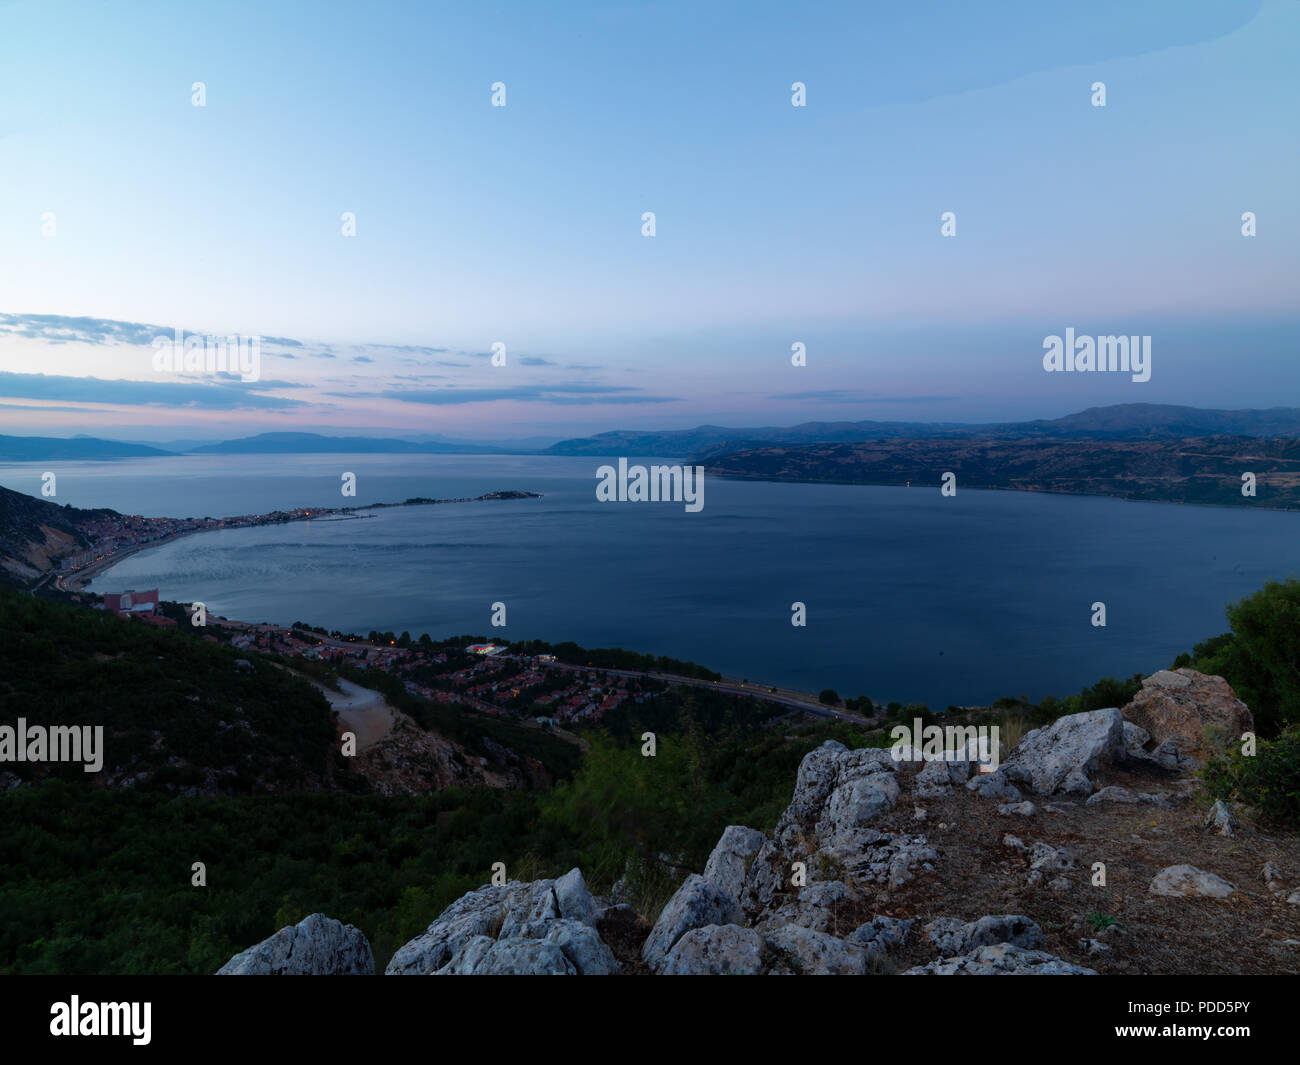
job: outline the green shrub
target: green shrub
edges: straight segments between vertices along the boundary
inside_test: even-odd
[[[1263,819],[1279,826],[1290,827],[1300,826],[1300,726],[1290,726],[1273,741],[1259,740],[1254,756],[1243,755],[1238,748],[1222,756],[1211,758],[1202,769],[1201,777],[1211,798],[1241,802],[1256,808]]]

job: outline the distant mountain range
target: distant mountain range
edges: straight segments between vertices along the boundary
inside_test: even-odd
[[[334,453],[366,454],[510,454],[509,449],[495,446],[426,440],[421,442],[375,437],[333,437],[310,433],[272,432],[249,437],[193,447],[188,454],[311,454]]]
[[[546,454],[607,456],[628,455],[690,456],[734,452],[765,444],[780,445],[843,443],[896,439],[977,438],[1010,440],[1057,439],[1161,440],[1222,435],[1253,437],[1300,437],[1300,408],[1277,407],[1264,410],[1212,410],[1161,404],[1123,404],[1089,409],[1056,419],[998,423],[811,422],[789,427],[731,428],[704,425],[693,429],[658,432],[613,432],[559,442],[547,450]]]
[[[70,439],[50,437],[21,437],[0,435],[0,461],[18,462],[52,460],[106,460],[142,457],[160,457],[175,453],[154,447],[84,436],[74,437]]]
[[[175,455],[286,454],[531,454],[561,456],[713,456],[761,447],[919,439],[1055,440],[1168,440],[1215,436],[1267,438],[1300,438],[1300,408],[1278,407],[1261,410],[1218,410],[1159,404],[1123,404],[1088,409],[1056,419],[998,423],[918,422],[809,422],[787,427],[729,427],[706,425],[684,430],[607,432],[593,436],[569,439],[544,447],[545,438],[495,443],[457,442],[437,434],[417,434],[409,438],[337,436],[303,432],[273,432],[213,443],[181,441],[155,446],[82,436],[64,438],[0,436],[0,461],[98,460]]]

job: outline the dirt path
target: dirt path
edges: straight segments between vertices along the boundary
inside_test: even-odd
[[[396,713],[379,692],[361,687],[347,680],[340,679],[341,692],[333,691],[316,682],[312,681],[325,695],[331,706],[338,714],[345,727],[356,734],[358,751],[362,751],[380,742],[392,731],[396,718]]]

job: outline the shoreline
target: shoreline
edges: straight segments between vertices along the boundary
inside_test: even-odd
[[[178,531],[156,540],[129,546],[68,573],[55,569],[42,576],[29,590],[34,594],[44,582],[52,577],[54,586],[59,590],[72,593],[91,594],[85,586],[124,560],[143,551],[168,545],[188,536],[219,531],[254,528],[315,520],[336,521],[361,519],[365,511],[415,506],[544,498],[542,494],[528,491],[509,490],[485,493],[477,497],[457,497],[441,499],[413,497],[404,501],[311,510],[302,507],[303,513],[274,511],[255,517],[269,519],[232,525],[220,524]]]

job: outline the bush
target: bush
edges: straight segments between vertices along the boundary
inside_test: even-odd
[[[1211,798],[1242,802],[1256,808],[1264,820],[1279,826],[1294,828],[1300,825],[1300,726],[1290,726],[1273,741],[1258,740],[1255,756],[1247,756],[1234,749],[1225,755],[1212,758],[1204,766],[1201,777]]]
[[[1262,735],[1274,735],[1285,726],[1300,723],[1300,676],[1295,665],[1300,659],[1300,580],[1291,578],[1283,582],[1268,581],[1262,589],[1228,608],[1227,615],[1233,631],[1231,640],[1206,641],[1211,645],[1219,644],[1206,658],[1207,670],[1225,677],[1251,709],[1257,726]]]
[[[825,705],[839,705],[840,699],[836,691],[828,688],[821,691],[819,697],[819,701]]]

